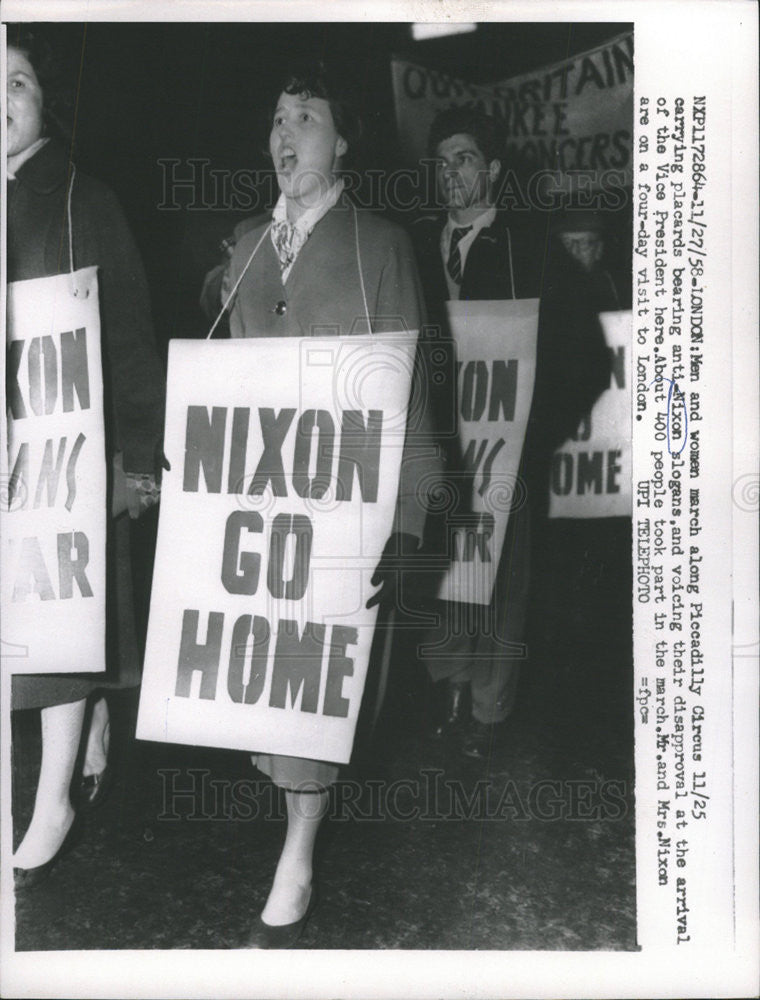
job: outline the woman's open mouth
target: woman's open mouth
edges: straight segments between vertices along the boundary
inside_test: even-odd
[[[283,147],[279,154],[279,168],[280,172],[285,172],[292,171],[296,164],[297,158],[295,151],[290,147]]]

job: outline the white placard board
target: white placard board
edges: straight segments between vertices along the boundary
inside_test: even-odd
[[[449,569],[441,582],[438,597],[453,602],[489,605],[512,504],[527,501],[527,493],[518,471],[534,387],[539,299],[448,302],[449,323],[457,354],[457,399],[462,466],[451,474],[447,512]]]
[[[165,449],[172,468],[164,478],[155,570],[137,736],[144,739],[242,749],[341,762],[349,761],[377,610],[365,608],[371,577],[393,526],[416,335],[339,338],[253,338],[217,342],[175,341],[170,344]]]
[[[7,392],[8,474],[2,504],[2,630],[4,667],[15,674],[105,671],[106,479],[102,372],[97,267],[88,267],[72,273],[9,283],[7,291]]]

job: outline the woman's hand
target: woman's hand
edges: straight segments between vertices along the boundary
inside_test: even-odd
[[[139,518],[141,514],[159,502],[161,489],[154,473],[135,473],[125,472],[127,508],[130,518],[135,519]]]
[[[133,472],[124,472],[127,511],[131,519],[136,519],[147,510],[158,503],[160,499],[162,470],[170,470],[171,467],[160,445],[156,444],[154,472],[149,473]]]
[[[379,590],[368,599],[365,605],[368,609],[380,603],[396,605],[401,575],[409,566],[409,558],[419,551],[420,541],[415,535],[401,532],[394,532],[387,541],[379,562],[371,579],[371,585],[376,586],[381,585]]]

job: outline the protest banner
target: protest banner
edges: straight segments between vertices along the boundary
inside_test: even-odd
[[[377,610],[364,607],[373,590],[369,582],[393,527],[414,355],[415,334],[341,338],[256,338],[214,342],[174,341],[170,344],[165,449],[172,468],[164,478],[146,655],[137,729],[138,738],[281,754],[340,762],[349,761]]]
[[[489,605],[511,508],[528,500],[518,470],[532,398],[535,378],[538,299],[517,300],[447,302],[449,323],[457,354],[457,396],[462,467],[460,475],[454,472],[450,482],[450,508],[447,512],[449,568],[441,582],[438,598],[466,604]]]
[[[611,369],[610,386],[599,398],[589,414],[583,418],[574,436],[563,443],[552,457],[549,516],[553,518],[598,518],[631,515],[631,391],[629,375],[629,355],[631,340],[631,311],[601,313],[600,318],[610,356]]]
[[[105,670],[106,476],[99,307],[97,269],[93,266],[72,273],[9,283],[7,296],[7,415],[8,459],[2,515],[2,632],[4,665],[13,673],[99,672]]]
[[[404,155],[415,162],[428,155],[425,145],[431,122],[438,111],[453,106],[473,106],[501,120],[506,137],[503,166],[521,178],[535,177],[539,171],[551,171],[565,176],[580,171],[589,176],[587,187],[611,189],[631,185],[631,152],[633,81],[633,33],[626,32],[595,48],[538,70],[486,85],[476,85],[399,58],[392,59],[392,76],[398,135]]]

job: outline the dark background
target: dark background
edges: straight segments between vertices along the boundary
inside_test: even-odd
[[[207,327],[196,305],[204,273],[219,260],[218,245],[240,218],[270,208],[277,191],[266,154],[272,106],[289,65],[305,60],[323,59],[345,83],[363,117],[365,128],[358,168],[389,171],[401,162],[396,138],[390,62],[394,54],[474,83],[493,82],[542,67],[593,47],[632,27],[626,23],[491,23],[478,25],[476,32],[421,42],[412,41],[410,24],[397,22],[363,24],[187,23],[137,23],[43,24],[34,29],[50,38],[77,95],[74,124],[76,160],[81,169],[108,183],[119,197],[142,252],[151,287],[159,343],[163,348],[171,337],[204,336]],[[216,184],[213,171],[263,171],[255,209],[230,211],[230,200]],[[176,192],[177,210],[166,209],[165,179],[173,169],[178,179],[193,179],[195,188]],[[160,161],[180,160],[173,168]]]

